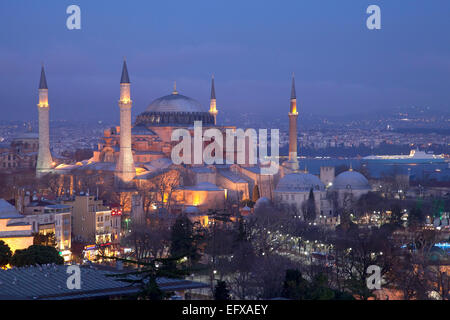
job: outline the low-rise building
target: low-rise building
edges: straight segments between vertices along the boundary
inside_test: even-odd
[[[71,220],[72,212],[72,206],[68,205],[54,203],[46,200],[37,200],[35,199],[26,206],[24,208],[24,214],[22,221],[26,222],[32,225],[32,229],[33,233],[38,233],[46,235],[53,233],[55,237],[56,247],[66,261],[71,261],[71,248],[72,226]]]
[[[38,146],[38,134],[36,133],[28,132],[16,137],[12,140],[10,146],[1,152],[0,153],[0,171],[11,171],[19,169],[27,169],[36,167]]]
[[[110,211],[109,207],[104,205],[102,200],[98,200],[95,196],[82,194],[69,199],[62,200],[62,204],[68,205],[72,207],[72,231],[74,239],[91,244],[96,243],[97,225],[97,214],[102,217],[104,212]]]

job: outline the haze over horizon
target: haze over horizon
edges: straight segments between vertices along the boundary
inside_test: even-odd
[[[152,100],[171,93],[174,80],[180,93],[198,100],[206,111],[209,104],[210,77],[214,73],[219,114],[225,109],[229,113],[244,110],[268,116],[284,116],[288,113],[291,75],[295,71],[300,112],[333,115],[367,112],[371,113],[399,106],[427,106],[435,110],[448,111],[450,103],[448,84],[450,77],[450,43],[446,41],[450,27],[450,1],[440,0],[431,2],[413,1],[355,1],[342,3],[335,1],[294,1],[272,2],[250,1],[212,1],[156,3],[140,2],[124,6],[119,3],[104,1],[72,1],[45,2],[4,0],[0,5],[0,26],[3,31],[0,36],[0,88],[2,120],[37,120],[37,89],[42,60],[45,65],[50,97],[51,119],[92,120],[118,120],[119,82],[123,56],[126,56],[132,84],[133,116],[143,111]],[[366,9],[371,3],[381,6],[382,30],[373,31],[366,29]],[[66,25],[66,9],[71,3],[81,7],[81,30],[67,30]]]

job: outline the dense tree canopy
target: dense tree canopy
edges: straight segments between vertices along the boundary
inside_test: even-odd
[[[8,245],[2,240],[0,240],[0,268],[4,267],[9,263],[12,256],[12,253]]]
[[[34,265],[51,264],[64,264],[64,259],[60,256],[58,251],[53,247],[38,245],[32,245],[26,249],[20,250],[16,250],[14,255],[12,257],[10,263],[12,266],[19,267]]]
[[[252,201],[256,203],[256,201],[260,198],[260,194],[258,185],[256,184],[255,184],[253,189],[252,196]]]
[[[199,256],[198,250],[197,243],[198,238],[194,231],[194,227],[192,223],[187,216],[183,215],[177,218],[171,230],[171,238],[170,253],[171,257],[176,258],[187,257],[190,263],[192,263],[198,260]]]
[[[52,247],[56,246],[56,240],[55,235],[53,232],[45,234],[39,233],[34,234],[33,243],[33,244],[37,245],[48,246],[52,246]]]
[[[217,300],[230,300],[230,295],[229,290],[225,281],[218,281],[214,291],[214,299]]]

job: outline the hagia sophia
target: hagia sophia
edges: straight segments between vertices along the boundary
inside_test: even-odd
[[[44,67],[42,67],[39,85],[39,137],[38,146],[27,140],[15,141],[15,145],[20,145],[25,153],[35,155],[34,162],[37,176],[42,176],[50,172],[67,176],[77,172],[98,173],[111,177],[111,181],[117,189],[127,192],[149,187],[155,180],[169,173],[175,173],[177,177],[170,194],[161,193],[160,202],[173,201],[173,210],[198,213],[213,209],[225,208],[226,201],[240,202],[247,199],[252,199],[254,190],[258,190],[259,202],[288,206],[301,213],[312,190],[319,222],[336,224],[339,218],[336,213],[336,206],[345,206],[345,201],[350,197],[355,199],[372,190],[368,180],[361,174],[351,169],[335,176],[334,167],[322,167],[318,176],[299,169],[297,141],[297,125],[298,111],[294,77],[292,77],[289,117],[289,159],[281,164],[278,173],[274,175],[263,174],[260,164],[218,164],[208,165],[174,164],[171,159],[171,151],[175,144],[171,139],[172,131],[179,128],[187,129],[193,136],[193,121],[202,121],[202,131],[212,127],[223,131],[237,128],[220,125],[220,110],[217,106],[214,76],[211,83],[211,94],[209,110],[205,110],[199,102],[178,92],[175,84],[172,93],[156,99],[138,116],[133,125],[131,114],[132,106],[131,83],[126,62],[124,60],[121,74],[119,108],[120,126],[105,130],[91,158],[75,163],[54,163],[50,152],[49,129],[49,118],[50,104],[48,100],[48,90]],[[0,165],[5,165],[8,154],[3,152],[0,156]]]

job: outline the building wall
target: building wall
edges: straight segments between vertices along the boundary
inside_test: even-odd
[[[284,205],[295,206],[298,211],[298,213],[303,214],[302,209],[303,204],[306,203],[309,198],[309,191],[301,192],[285,192],[275,191],[275,201],[280,204]],[[313,190],[316,209],[316,215],[319,216],[325,207],[328,202],[326,198],[326,193],[327,192],[323,191]]]
[[[89,243],[95,243],[96,227],[96,212],[107,209],[103,205],[102,200],[95,200],[95,196],[77,196],[72,200],[66,200],[62,203],[67,204],[73,206],[72,221],[72,229],[73,237]]]
[[[57,209],[45,206],[28,206],[24,208],[24,217],[20,220],[30,223],[32,227],[32,231],[35,233],[39,232],[45,234],[52,231],[55,235],[56,245],[58,250],[70,250],[71,246],[72,228],[71,224],[72,208],[64,208],[63,211],[57,212]]]
[[[212,191],[200,190],[177,190],[174,195],[178,203],[183,204],[186,206],[197,206],[200,211],[205,211],[209,209],[216,209],[223,208],[225,203],[225,190]]]
[[[104,243],[111,242],[118,243],[120,237],[121,221],[120,216],[113,216],[111,210],[105,210],[103,211],[96,211],[96,243]]]
[[[57,243],[59,250],[69,250],[71,247],[71,240],[72,232],[71,219],[72,213],[60,213],[56,214],[55,231],[55,235]]]
[[[32,236],[25,236],[9,237],[3,238],[0,234],[0,240],[4,241],[9,247],[13,253],[17,250],[27,249],[29,246],[33,245],[33,241],[34,237]]]
[[[3,240],[10,248],[12,252],[19,249],[25,249],[33,244],[32,227],[31,225],[8,226],[9,223],[20,222],[20,219],[0,219],[0,240]]]
[[[335,168],[333,167],[320,167],[320,179],[325,186],[329,186],[333,181],[335,177]]]
[[[198,184],[204,182],[208,182],[214,184],[216,184],[216,173],[214,172],[209,172],[207,173],[196,173],[195,176],[195,184]]]
[[[355,203],[362,195],[366,194],[371,190],[354,190],[345,189],[341,190],[333,191],[337,193],[338,205],[342,207],[344,206],[344,201],[346,198],[349,199]]]
[[[36,167],[38,147],[38,138],[15,138],[11,143],[8,149],[2,151],[4,152],[0,152],[0,170],[10,170],[19,169],[34,168]]]
[[[240,182],[236,183],[219,174],[217,176],[217,185],[222,188],[226,190],[226,197],[232,199],[239,201],[243,200],[244,199],[250,199],[248,183],[246,182]]]
[[[263,175],[252,171],[237,165],[233,165],[230,169],[234,172],[238,172],[246,177],[251,180],[248,186],[249,190],[253,191],[254,185],[257,184],[259,189],[260,197],[265,197],[272,200],[274,195],[273,190],[274,192],[274,176],[270,175]]]

